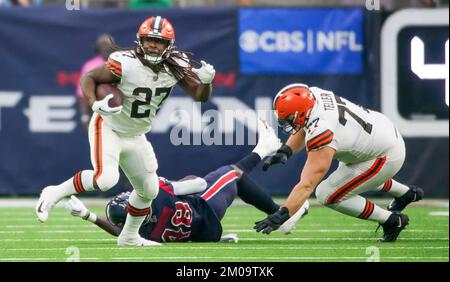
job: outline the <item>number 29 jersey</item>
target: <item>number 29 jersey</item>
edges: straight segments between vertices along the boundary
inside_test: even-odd
[[[121,79],[117,87],[124,93],[123,108],[120,114],[103,117],[105,121],[119,136],[130,137],[144,134],[150,131],[157,111],[168,96],[178,81],[167,69],[156,73],[148,67],[142,64],[133,51],[118,51],[111,54],[105,65],[112,73]]]
[[[305,143],[308,152],[320,149],[325,146],[329,146],[336,150],[334,158],[344,163],[349,164],[357,163],[373,159],[383,155],[392,147],[396,144],[396,140],[401,137],[399,133],[390,120],[385,116],[378,112],[366,109],[336,95],[333,92],[314,87],[309,88],[316,100],[308,121],[304,129],[306,134]]]

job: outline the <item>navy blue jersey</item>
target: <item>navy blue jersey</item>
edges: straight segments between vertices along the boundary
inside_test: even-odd
[[[187,195],[174,195],[173,185],[165,178],[160,178],[159,185],[159,192],[156,198],[152,201],[151,210],[151,216],[145,222],[140,229],[139,233],[144,238],[159,242],[182,242],[186,241],[201,242],[215,242],[220,240],[222,232],[222,227],[220,221],[223,217],[226,210],[232,202],[237,193],[236,182],[238,177],[235,171],[231,167],[227,166],[218,169],[204,177],[208,184],[207,189],[202,193]]]

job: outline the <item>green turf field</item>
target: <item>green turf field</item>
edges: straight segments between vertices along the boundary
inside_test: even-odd
[[[377,239],[382,235],[382,229],[375,233],[377,224],[348,217],[326,208],[318,206],[311,207],[309,214],[298,225],[294,233],[285,235],[277,231],[268,236],[254,232],[252,228],[255,221],[264,218],[263,214],[251,207],[239,205],[229,209],[223,222],[224,234],[235,233],[240,239],[238,243],[169,243],[159,247],[144,248],[128,247],[117,247],[115,238],[98,229],[93,224],[71,216],[63,208],[55,208],[48,222],[43,224],[36,221],[33,208],[0,208],[0,261],[77,261],[79,256],[79,261],[176,261],[193,262],[197,261],[248,262],[345,261],[359,262],[370,261],[415,261],[449,261],[449,220],[447,207],[410,207],[405,211],[410,217],[410,224],[396,243],[378,243]],[[103,208],[93,208],[94,213],[103,214]]]

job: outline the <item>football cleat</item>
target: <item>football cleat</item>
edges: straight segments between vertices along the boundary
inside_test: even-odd
[[[222,236],[219,242],[224,243],[238,243],[239,239],[237,235],[238,234],[229,234]]]
[[[395,242],[400,233],[409,223],[409,217],[405,214],[403,214],[397,211],[394,211],[385,223],[380,225],[383,227],[384,234],[382,239],[380,239],[380,242]]]
[[[162,246],[162,244],[161,243],[145,239],[139,236],[134,237],[126,236],[120,236],[120,234],[117,241],[117,245],[120,246]]]
[[[281,141],[276,135],[274,130],[271,126],[266,123],[268,122],[258,119],[258,132],[259,136],[257,144],[253,151],[253,152],[258,154],[262,159],[275,153],[282,145]]]
[[[49,190],[50,187],[53,187],[51,186],[47,186],[47,187],[43,189],[40,195],[40,197],[36,205],[35,210],[37,217],[40,222],[44,222],[48,220],[49,215],[52,209],[58,201],[51,197],[51,193]]]
[[[295,227],[298,221],[308,214],[309,207],[309,203],[307,200],[300,209],[285,222],[279,227],[279,230],[287,235],[288,234],[290,234]]]
[[[401,211],[408,205],[413,202],[419,201],[424,198],[424,193],[423,189],[420,188],[415,186],[410,186],[410,190],[403,195],[403,196],[396,198],[393,199],[388,206],[387,210],[392,211]]]

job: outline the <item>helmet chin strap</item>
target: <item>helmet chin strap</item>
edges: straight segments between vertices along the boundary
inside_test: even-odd
[[[144,59],[149,63],[153,65],[155,65],[160,63],[165,59],[163,59],[165,54],[171,47],[170,45],[166,47],[160,56],[157,56],[157,57],[146,54],[142,44],[139,39],[139,41],[135,41],[143,54],[144,54]]]

